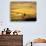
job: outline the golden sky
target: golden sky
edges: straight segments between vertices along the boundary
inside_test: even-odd
[[[11,5],[11,9],[12,13],[17,13],[15,12],[23,13],[30,14],[34,15],[36,12],[36,4],[32,3],[28,3],[30,2],[26,3],[12,3]]]

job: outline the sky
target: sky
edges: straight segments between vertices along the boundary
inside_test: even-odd
[[[5,28],[6,29],[7,27],[10,28],[13,31],[17,29],[17,30],[21,30],[23,32],[23,43],[25,45],[27,42],[32,41],[34,39],[40,37],[46,38],[46,0],[27,0],[27,1],[36,1],[37,2],[37,6],[36,7],[37,7],[37,21],[33,22],[31,20],[30,22],[12,22],[10,21],[10,2],[11,0],[0,0],[0,31],[2,31]],[[26,1],[26,0],[16,0],[16,1]],[[15,1],[15,0],[14,0]]]

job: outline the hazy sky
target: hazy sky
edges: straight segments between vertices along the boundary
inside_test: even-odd
[[[11,22],[9,17],[10,17],[10,11],[9,10],[10,10],[10,1],[9,0],[0,0],[0,30],[3,30],[5,28],[9,27],[13,32],[16,28],[17,30],[21,30],[23,32],[23,42],[24,44],[27,43],[27,41],[31,41],[33,39],[38,37],[43,37],[43,38],[46,37],[46,0],[37,0],[36,2],[37,2],[37,21],[33,22],[31,21],[31,22]],[[24,1],[24,0],[20,0],[20,1]],[[27,1],[31,1],[31,0],[27,0]],[[18,0],[16,0],[17,2]],[[26,0],[25,0],[26,1]],[[33,0],[32,0],[33,1]]]

